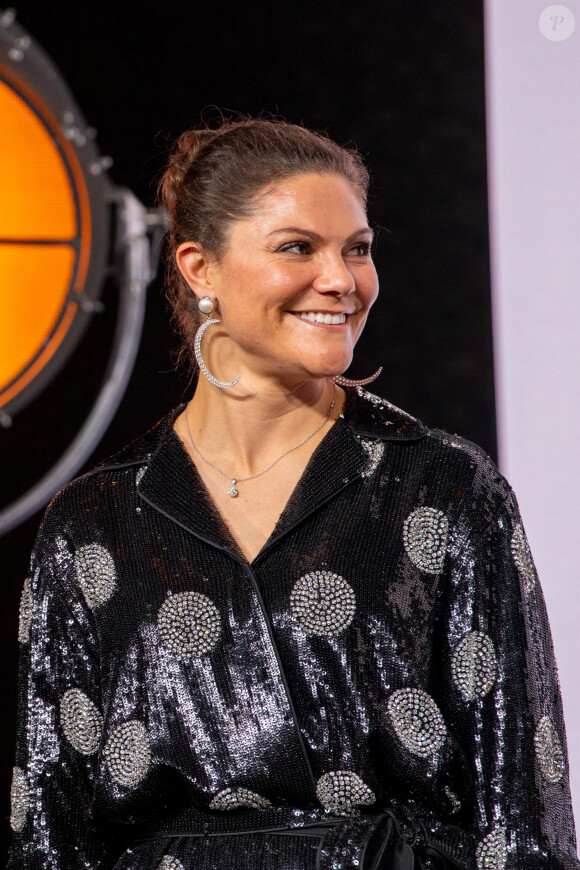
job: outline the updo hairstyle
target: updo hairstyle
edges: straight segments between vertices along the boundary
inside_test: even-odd
[[[166,252],[166,288],[174,322],[183,340],[182,354],[192,363],[194,338],[200,319],[196,298],[177,268],[175,256],[178,245],[194,240],[219,261],[227,250],[228,232],[232,224],[258,211],[260,194],[265,193],[283,179],[305,173],[334,173],[347,178],[366,205],[369,177],[360,155],[355,151],[341,147],[325,136],[283,121],[249,118],[235,121],[224,120],[217,128],[195,129],[183,133],[176,142],[159,186],[159,200],[170,216]]]

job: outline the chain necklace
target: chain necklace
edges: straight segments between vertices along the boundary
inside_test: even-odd
[[[201,460],[231,482],[228,494],[233,498],[238,496],[238,490],[236,484],[254,479],[266,473],[284,457],[302,446],[317,434],[325,425],[328,421],[331,415],[335,405],[337,389],[334,383],[334,387],[332,399],[327,413],[322,422],[305,438],[297,444],[284,452],[265,468],[258,473],[242,478],[235,478],[225,472],[201,454],[192,437],[186,408],[185,423],[189,439],[194,450]]]

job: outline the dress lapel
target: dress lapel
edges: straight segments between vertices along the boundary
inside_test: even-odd
[[[306,518],[361,476],[369,463],[369,454],[363,445],[366,438],[394,441],[409,441],[424,438],[425,428],[421,423],[384,400],[358,389],[348,391],[345,411],[315,450],[267,542],[257,556],[256,560]],[[172,427],[175,411],[160,424],[156,448],[138,485],[139,495],[155,509],[207,543],[230,553],[238,562],[246,561],[208,493],[197,471]]]
[[[155,509],[197,537],[222,550],[230,551],[231,555],[239,561],[246,561],[208,493],[194,465],[173,429],[170,420],[163,434],[159,448],[151,460],[139,483],[138,490],[140,496]]]
[[[269,538],[256,558],[260,558],[285,535],[351,483],[359,478],[366,466],[368,458],[359,440],[354,434],[343,417],[340,417],[317,447],[292,493]]]
[[[359,478],[369,465],[370,455],[364,445],[368,438],[393,441],[412,441],[425,437],[425,427],[419,421],[382,399],[360,389],[347,391],[347,401],[342,415],[316,449],[295,488],[270,537],[256,558],[258,560],[285,535],[341,491]]]

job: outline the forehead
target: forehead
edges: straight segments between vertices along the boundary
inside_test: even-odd
[[[306,229],[314,228],[305,224],[312,223],[341,226],[356,224],[356,230],[365,227],[367,223],[366,209],[359,193],[349,180],[338,174],[324,173],[304,173],[283,179],[266,188],[257,195],[249,221],[266,229],[273,228],[281,223],[293,226],[302,226]]]

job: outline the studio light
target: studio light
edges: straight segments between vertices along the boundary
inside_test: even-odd
[[[0,427],[18,426],[18,412],[49,386],[79,343],[92,315],[99,309],[101,292],[107,272],[114,271],[120,291],[119,310],[113,349],[101,391],[77,437],[51,471],[28,492],[0,513],[0,533],[8,531],[46,503],[86,460],[106,430],[124,393],[136,356],[144,314],[146,289],[154,269],[151,240],[155,251],[164,225],[161,213],[146,209],[129,191],[113,187],[106,174],[113,160],[98,153],[94,130],[88,127],[59,71],[35,40],[19,26],[13,10],[0,11]]]

